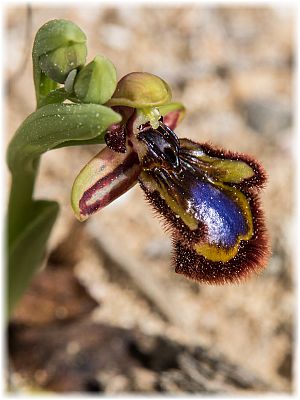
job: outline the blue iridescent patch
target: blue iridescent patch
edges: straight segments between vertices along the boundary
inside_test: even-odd
[[[232,247],[237,243],[238,237],[246,234],[248,229],[247,223],[240,209],[234,200],[213,185],[207,182],[203,182],[195,181],[191,188],[191,196],[189,202],[189,206],[196,219],[204,223],[207,230],[207,241],[212,244],[219,245],[226,247]]]

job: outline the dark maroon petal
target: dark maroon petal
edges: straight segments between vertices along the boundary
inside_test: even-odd
[[[106,132],[105,137],[105,141],[108,147],[114,151],[117,152],[121,153],[125,153],[126,151],[126,139],[125,126],[122,124],[115,124],[110,127],[110,129]]]

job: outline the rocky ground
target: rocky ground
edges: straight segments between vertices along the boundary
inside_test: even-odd
[[[262,197],[272,244],[272,256],[266,271],[238,286],[206,286],[191,282],[175,274],[171,267],[171,246],[169,238],[145,201],[138,185],[85,224],[76,223],[69,201],[72,182],[83,165],[100,149],[96,146],[55,150],[43,156],[35,197],[59,200],[61,211],[50,240],[48,257],[44,267],[37,275],[19,305],[9,327],[9,353],[8,390],[19,392],[42,390],[62,392],[79,391],[113,393],[199,393],[291,392],[293,388],[293,370],[295,307],[293,243],[294,222],[294,136],[293,127],[294,33],[295,23],[293,10],[285,8],[253,7],[202,7],[196,5],[183,7],[134,6],[104,7],[51,7],[32,6],[30,12],[23,6],[8,7],[6,11],[6,137],[8,141],[20,123],[35,108],[30,53],[34,34],[43,23],[52,18],[69,18],[83,29],[88,36],[89,60],[99,52],[110,58],[116,66],[119,78],[131,71],[146,71],[159,75],[169,83],[173,91],[173,98],[184,103],[187,108],[186,118],[177,130],[178,135],[202,142],[208,141],[232,150],[251,154],[261,161],[269,174],[269,181]]]

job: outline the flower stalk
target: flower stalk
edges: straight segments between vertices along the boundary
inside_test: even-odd
[[[121,122],[121,116],[109,107],[94,103],[80,104],[80,100],[71,96],[62,88],[57,87],[68,74],[70,70],[83,64],[86,56],[85,43],[85,35],[76,25],[68,21],[55,20],[47,23],[37,33],[33,47],[33,66],[37,105],[37,109],[29,116],[25,120],[18,129],[9,145],[7,153],[7,163],[12,176],[7,218],[7,259],[8,263],[7,284],[8,296],[7,307],[9,316],[23,293],[44,256],[47,242],[59,210],[59,206],[55,201],[35,200],[33,196],[41,155],[46,152],[61,147],[99,143],[104,143],[104,135],[109,126]],[[63,103],[69,97],[74,100],[73,104]]]

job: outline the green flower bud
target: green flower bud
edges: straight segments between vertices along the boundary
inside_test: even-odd
[[[87,51],[86,44],[86,37],[83,31],[76,25],[70,21],[64,20],[52,20],[43,25],[39,30],[36,36],[33,51],[33,57],[38,59],[39,65],[44,74],[56,82],[64,83],[70,71],[85,64]]]
[[[157,76],[149,73],[139,72],[133,72],[123,77],[118,83],[115,93],[108,103],[109,106],[127,106],[135,108],[146,108],[159,106],[170,102],[171,98],[171,90],[166,82]]]
[[[117,79],[116,70],[112,62],[105,57],[99,55],[94,58],[94,60],[80,70],[76,78],[74,86],[74,91],[78,99],[85,103],[104,104],[112,97],[117,85]]]

